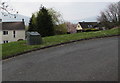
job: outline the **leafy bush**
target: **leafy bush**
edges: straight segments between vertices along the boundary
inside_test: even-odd
[[[67,33],[67,29],[65,24],[63,24],[65,23],[54,26],[55,34],[57,35],[66,34]]]
[[[87,29],[83,29],[82,32],[86,32],[93,31],[99,31],[99,29],[93,28],[85,28]]]

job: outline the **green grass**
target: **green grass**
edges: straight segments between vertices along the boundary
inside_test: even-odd
[[[70,41],[75,40],[88,38],[97,37],[105,36],[116,35],[120,34],[120,28],[116,28],[118,29],[114,29],[102,31],[90,32],[86,32],[71,34],[59,35],[47,37],[41,38],[43,39],[43,43],[40,45],[26,45],[26,41],[20,41],[14,42],[3,44],[2,45],[2,57],[8,56],[19,53],[23,52],[37,48],[39,48],[47,46],[61,43]]]

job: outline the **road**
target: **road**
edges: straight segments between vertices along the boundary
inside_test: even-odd
[[[3,74],[3,81],[117,81],[118,79],[118,37],[112,37],[108,38],[105,38],[97,39],[82,41],[64,45],[59,46],[41,50],[32,52],[6,60],[3,61],[2,76]]]

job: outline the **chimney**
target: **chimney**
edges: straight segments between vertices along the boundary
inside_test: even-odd
[[[24,19],[22,19],[22,22],[24,22]]]
[[[0,22],[2,22],[2,19],[0,19]]]
[[[22,19],[22,23],[25,25],[24,19]]]

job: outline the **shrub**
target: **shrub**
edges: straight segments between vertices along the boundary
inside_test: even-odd
[[[99,29],[93,28],[85,28],[87,29],[83,29],[82,32],[86,32],[93,31],[99,31]]]

